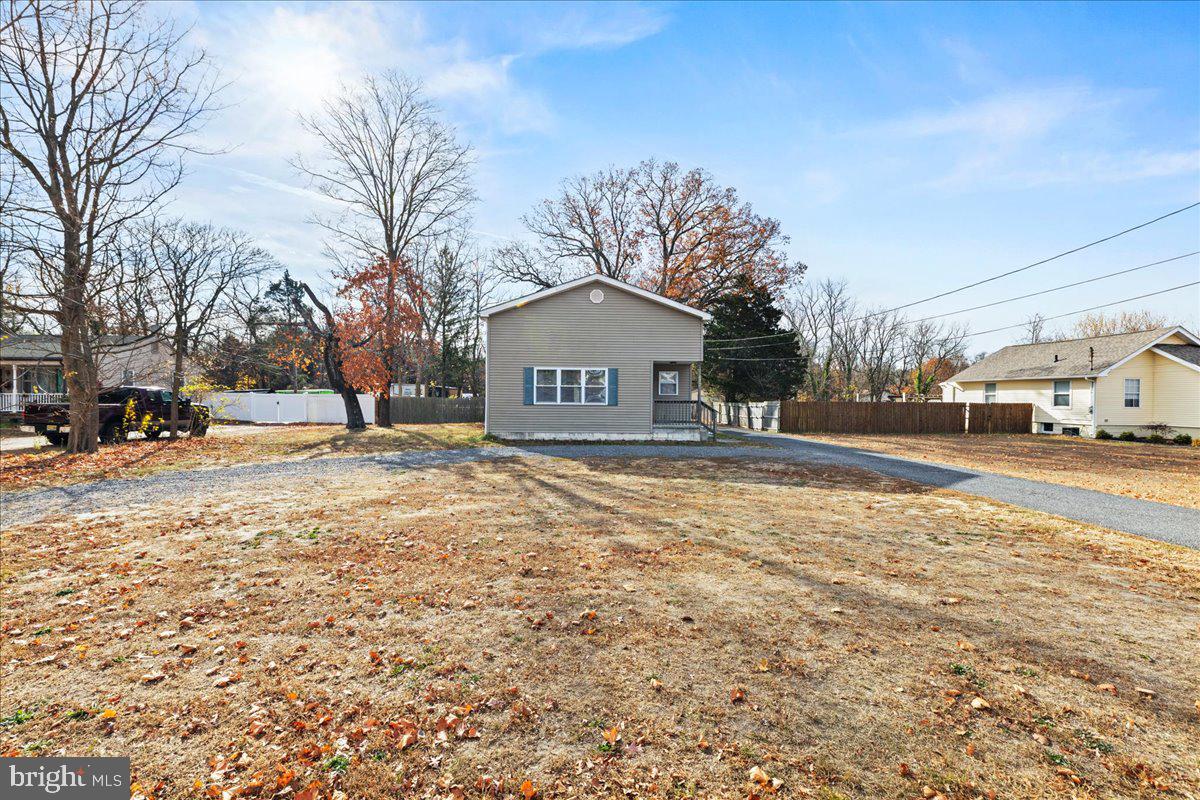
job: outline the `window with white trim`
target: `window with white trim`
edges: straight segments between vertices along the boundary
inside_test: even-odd
[[[658,394],[661,396],[677,396],[679,388],[679,375],[678,371],[660,371],[658,374]]]
[[[985,383],[984,392],[984,403],[993,403],[997,402],[997,384],[993,382],[994,383]]]
[[[535,368],[534,403],[539,405],[548,404],[577,404],[608,405],[608,368],[575,368]]]
[[[1071,380],[1057,380],[1053,382],[1053,407],[1070,407],[1070,402]]]
[[[1135,408],[1140,407],[1140,379],[1127,379],[1124,379],[1124,407]]]

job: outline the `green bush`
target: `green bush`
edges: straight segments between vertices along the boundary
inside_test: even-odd
[[[1167,442],[1167,438],[1159,434],[1152,434],[1147,437],[1147,441],[1151,443],[1159,444]]]
[[[1137,437],[1132,431],[1122,431],[1117,438],[1123,441],[1136,441]]]
[[[1188,446],[1192,444],[1192,437],[1188,434],[1182,433],[1175,436],[1173,440],[1175,444]]]
[[[1097,431],[1095,438],[1103,440],[1110,440],[1114,438],[1112,434],[1107,431],[1103,429]]]

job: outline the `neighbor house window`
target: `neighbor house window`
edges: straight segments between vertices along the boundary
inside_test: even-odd
[[[1124,379],[1124,407],[1136,408],[1140,407],[1140,379]]]
[[[658,374],[658,394],[662,396],[674,396],[678,395],[678,381],[679,375],[678,371],[660,371]]]
[[[993,403],[997,402],[997,383],[985,383],[984,392],[984,403]]]
[[[1071,382],[1068,380],[1057,380],[1053,382],[1053,406],[1058,407],[1070,407],[1070,396]]]
[[[589,404],[606,405],[608,398],[607,376],[609,370],[601,368],[536,368],[535,373],[535,404]]]

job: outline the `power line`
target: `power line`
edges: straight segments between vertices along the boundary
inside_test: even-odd
[[[1200,202],[1196,202],[1145,222],[1058,254],[954,289],[943,292],[898,306],[869,314],[851,321],[866,319],[921,304],[969,289],[1005,277],[1019,273],[1112,240],[1181,213],[1200,206]]]
[[[737,338],[717,339],[707,339],[706,342],[724,342],[747,341],[770,338],[774,338],[786,336],[798,336],[798,331],[787,331],[782,333],[758,336]]]
[[[1186,254],[1118,271],[1056,287],[958,310],[929,316],[909,321],[909,324],[917,323],[996,306],[1006,303],[1021,300],[1087,284],[1112,277],[1137,271],[1162,264],[1169,263],[1200,254],[1200,250]],[[782,342],[771,342],[761,344],[706,348],[713,351],[751,349],[775,346]]]
[[[1043,318],[1044,322],[1104,308],[1150,297],[1194,286],[1200,285],[1200,281],[1193,282],[1141,295],[1070,312],[1054,316]],[[968,334],[972,337],[1010,329],[1024,327],[1026,323],[1016,323],[1018,324]]]
[[[1116,276],[1133,272],[1151,267],[1184,259],[1199,254],[1200,250],[1170,258],[1122,270],[1040,291],[959,310],[925,317],[910,321],[914,323],[926,321],[991,307],[1005,303],[1012,302],[1086,284]]]
[[[1173,287],[1128,298],[1044,318],[1043,321],[1050,321],[1074,315],[1151,297],[1194,286],[1200,285],[1199,280]],[[745,358],[717,356],[720,361],[789,361],[802,360],[802,358]],[[1023,327],[1027,323],[1018,323],[1016,324],[967,334],[971,337]]]

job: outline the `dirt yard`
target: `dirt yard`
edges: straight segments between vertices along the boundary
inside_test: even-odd
[[[7,754],[131,754],[140,796],[182,798],[584,797],[1003,798],[1196,797],[1200,792],[1200,554],[869,474],[767,461],[567,460],[519,459],[412,470],[359,466],[300,485],[261,479],[190,500],[54,518],[4,532],[0,749]]]
[[[989,471],[1001,474],[1067,485],[1200,509],[1200,447],[1092,440],[1075,437],[1024,435],[940,435],[804,434],[804,438],[879,452]]]
[[[27,434],[21,437],[10,436],[0,443],[0,492],[112,478],[142,477],[164,471],[346,455],[359,455],[400,451],[487,446],[481,424],[438,424],[397,426],[391,429],[369,426],[365,431],[350,433],[341,425],[254,426],[256,425],[213,425],[206,437],[192,439],[186,436],[175,442],[137,438],[117,446],[102,445],[98,454],[66,455],[59,448],[42,447],[34,450],[26,443],[44,439]]]

